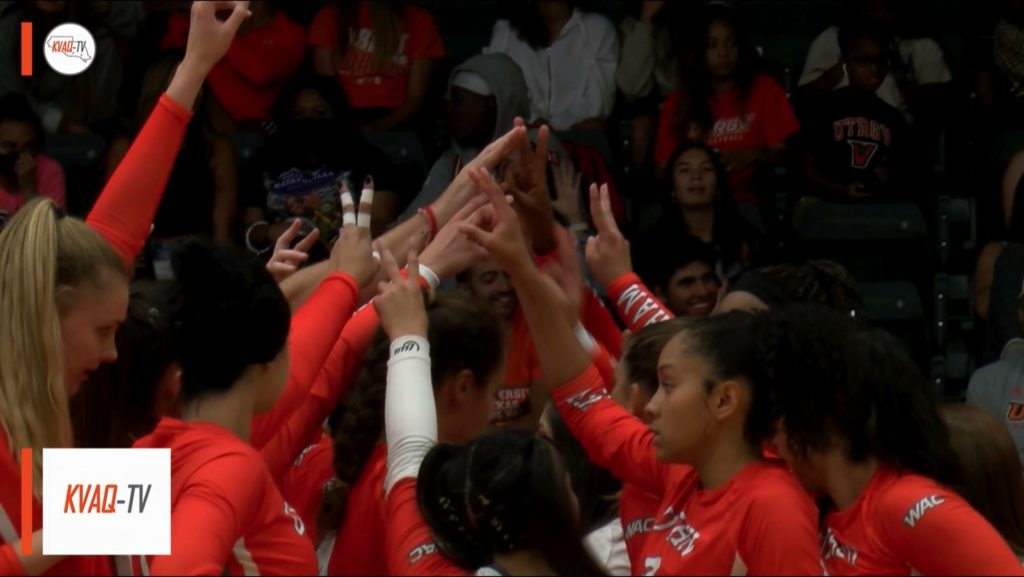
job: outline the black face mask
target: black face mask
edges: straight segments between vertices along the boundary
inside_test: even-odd
[[[13,179],[18,178],[14,167],[17,160],[20,155],[19,153],[13,153],[9,154],[0,154],[0,175]]]
[[[337,128],[337,122],[331,119],[304,118],[290,121],[283,126],[282,135],[294,150],[308,151],[323,154],[337,147],[339,135]]]

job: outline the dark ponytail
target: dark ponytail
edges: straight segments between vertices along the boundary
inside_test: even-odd
[[[464,448],[443,443],[430,451],[420,468],[417,495],[420,509],[436,540],[441,551],[467,569],[472,570],[494,562],[494,556],[519,550],[535,550],[541,554],[550,568],[557,574],[603,575],[604,571],[585,549],[566,480],[566,472],[554,447],[547,441],[522,431],[500,431],[480,437]]]
[[[170,285],[168,316],[178,349],[182,371],[182,400],[186,402],[207,393],[217,393],[229,390],[249,366],[272,362],[285,347],[290,327],[290,308],[284,296],[261,262],[244,251],[217,246],[205,240],[189,240],[174,251],[171,258],[176,280]]]
[[[870,457],[933,479],[954,489],[960,485],[960,467],[950,445],[949,433],[938,412],[936,398],[928,382],[895,338],[881,331],[862,331],[853,326],[847,318],[820,306],[796,305],[765,313],[761,318],[759,356],[777,415],[783,418],[790,451],[804,460],[810,452],[832,449],[838,443],[850,461],[861,462]]]
[[[352,392],[331,418],[334,441],[334,468],[336,475],[325,495],[317,522],[319,537],[339,528],[345,518],[349,493],[360,477],[375,447],[381,438],[384,426],[384,409],[389,343],[383,331],[379,331],[365,358],[362,372]],[[464,370],[472,372],[476,386],[485,387],[489,377],[501,366],[504,355],[504,338],[497,318],[492,311],[462,293],[439,293],[427,307],[432,381],[435,389],[447,378]]]

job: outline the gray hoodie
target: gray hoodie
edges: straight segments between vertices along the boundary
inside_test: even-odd
[[[495,96],[497,105],[495,133],[492,140],[511,130],[515,116],[529,117],[530,111],[529,91],[522,72],[516,63],[505,54],[482,54],[475,56],[453,69],[448,82],[448,94],[451,89],[451,83],[460,72],[465,71],[476,73],[486,80]],[[479,150],[462,147],[453,141],[450,149],[446,150],[433,166],[421,190],[409,207],[397,221],[402,221],[421,208],[433,203],[450,184],[456,175],[456,168],[464,166],[475,158]]]

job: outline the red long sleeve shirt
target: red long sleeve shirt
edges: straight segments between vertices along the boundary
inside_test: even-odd
[[[645,574],[792,574],[821,575],[817,528],[817,512],[812,501],[789,471],[780,463],[760,461],[747,466],[724,485],[715,489],[703,489],[695,470],[689,467],[661,463],[656,459],[649,428],[614,402],[608,395],[597,370],[592,367],[571,381],[553,391],[552,396],[568,427],[585,448],[595,465],[606,468],[623,481],[651,494],[662,496],[659,513],[652,522],[642,546]]]
[[[829,575],[1024,575],[1021,563],[995,529],[959,496],[927,478],[882,466],[851,507],[828,515],[822,543],[823,563]]]
[[[631,332],[636,333],[650,325],[676,318],[645,285],[637,275],[631,272],[617,278],[606,288],[611,300],[615,305],[619,317]]]
[[[132,557],[134,571],[156,575],[280,575],[315,574],[317,569],[312,543],[304,535],[306,529],[298,515],[283,499],[259,453],[228,430],[210,423],[188,422],[166,418],[161,420],[154,432],[138,440],[134,446],[138,448],[171,448],[171,531],[172,547],[170,556]]]

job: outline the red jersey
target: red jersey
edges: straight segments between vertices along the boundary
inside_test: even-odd
[[[317,518],[326,486],[334,476],[333,463],[333,441],[327,434],[322,434],[317,442],[306,447],[292,463],[287,472],[279,482],[281,493],[286,502],[297,512],[307,530],[305,534],[313,542],[316,537]]]
[[[639,276],[631,272],[617,278],[606,287],[610,299],[615,305],[619,317],[631,332],[637,333],[647,326],[674,319],[674,314],[648,289]]]
[[[531,396],[533,389],[541,379],[541,369],[529,328],[521,311],[517,310],[511,322],[506,348],[506,377],[504,385],[498,390],[495,402],[489,417],[493,425],[503,425],[527,416],[531,411]]]
[[[283,500],[259,452],[227,430],[214,424],[163,418],[153,433],[138,440],[134,446],[140,448],[171,448],[171,523],[172,555],[132,558],[133,569],[150,574],[267,575],[314,574],[317,568],[312,543],[304,536],[305,527],[295,511]]]
[[[614,402],[607,393],[597,369],[591,367],[575,379],[553,391],[552,396],[567,425],[596,465],[607,469],[624,482],[635,485],[637,489],[663,497],[642,547],[644,573],[652,575],[717,574],[721,575],[772,574],[821,575],[822,569],[819,554],[816,507],[792,474],[781,463],[759,461],[747,466],[720,488],[704,489],[695,470],[690,467],[661,463],[656,459],[649,428]]]
[[[642,490],[631,484],[623,484],[619,504],[619,512],[627,551],[630,561],[632,575],[642,575],[645,570],[644,566],[643,547],[645,543],[647,534],[653,529],[653,521],[660,509],[662,499],[660,495],[653,495]]]
[[[417,480],[413,478],[406,478],[399,481],[393,488],[387,499],[388,520],[386,545],[387,561],[387,574],[395,576],[427,576],[468,575],[472,573],[462,568],[440,552],[420,511],[416,496]]]
[[[403,7],[401,30],[397,51],[387,63],[380,64],[374,52],[374,43],[372,18],[365,2],[359,2],[358,23],[350,28],[349,39],[350,47],[340,59],[337,71],[337,78],[344,89],[353,108],[380,108],[395,109],[402,105],[407,98],[412,61],[444,57],[442,40],[430,12],[408,3]],[[322,8],[313,21],[309,33],[308,42],[314,46],[339,51],[339,17],[336,4],[332,3]]]
[[[782,87],[767,74],[759,74],[755,79],[748,99],[744,101],[739,89],[711,99],[712,128],[705,138],[706,143],[713,148],[724,151],[752,149],[764,149],[779,144],[799,129],[799,124]],[[674,151],[681,143],[681,137],[674,125],[681,96],[678,90],[667,97],[659,121],[655,151],[656,162],[660,165],[667,162]],[[757,199],[755,184],[755,167],[749,166],[730,174],[730,183],[736,199],[741,202],[755,203]]]
[[[828,575],[1023,575],[1024,571],[1014,553],[990,524],[958,495],[927,478],[882,466],[852,506],[827,516],[825,533],[822,538],[822,559]]]

